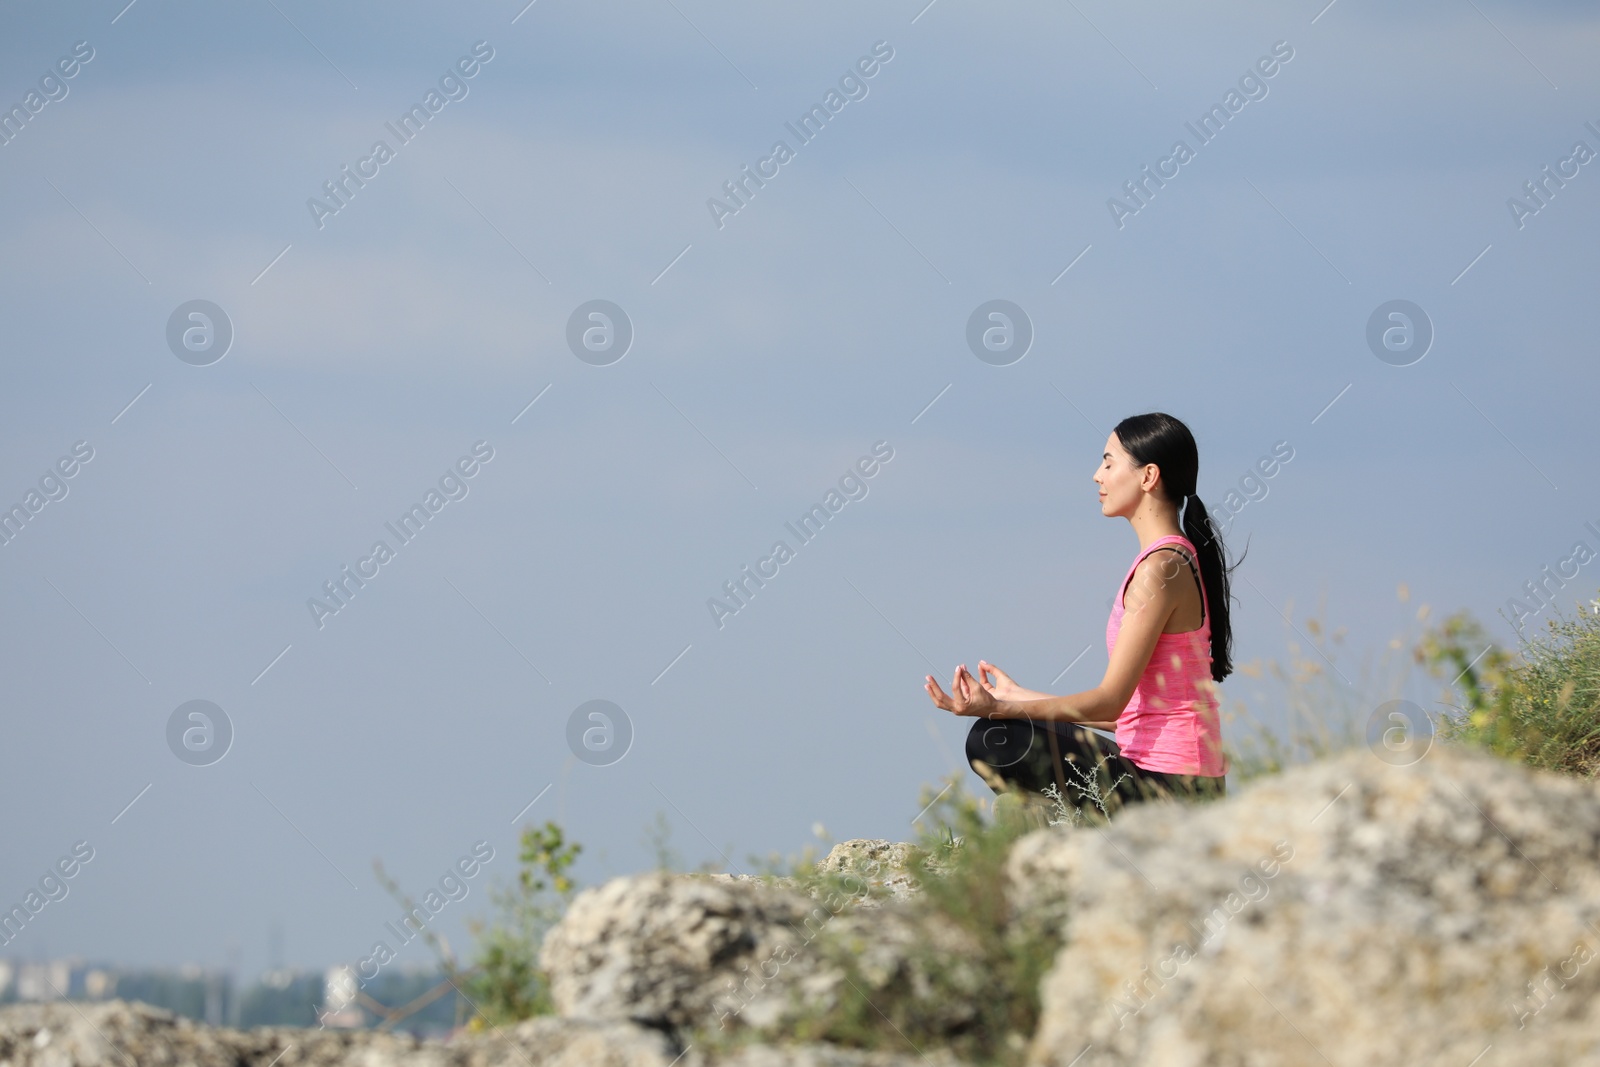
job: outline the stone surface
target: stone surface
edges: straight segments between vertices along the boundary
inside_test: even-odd
[[[112,1001],[12,1005],[0,1010],[0,1064],[4,1067],[275,1067],[668,1067],[676,1056],[663,1035],[626,1024],[600,1024],[548,1017],[528,1021],[503,1031],[442,1042],[389,1033],[263,1027],[248,1031],[207,1027],[144,1004]]]
[[[452,1067],[898,1067],[962,1067],[947,1054],[930,1050],[929,1056],[852,1050],[817,1044],[782,1047],[755,1045],[712,1055],[691,1045],[680,1058],[661,1033],[625,1024],[603,1024],[550,1017],[530,1020],[499,1032],[435,1041],[365,1030],[343,1031],[276,1027],[242,1031],[205,1026],[138,1002],[16,1004],[0,1009],[0,1064],[10,1067],[268,1067]]]
[[[1600,797],[1595,786],[1440,746],[1415,766],[1392,767],[1363,750],[1261,781],[1222,802],[1194,808],[1158,804],[1125,812],[1104,830],[1054,830],[1028,836],[1013,849],[1008,874],[1034,907],[1064,918],[1069,938],[1041,987],[1042,1013],[1029,1061],[1054,1066],[1241,1064],[1332,1065],[1600,1064]]]
[[[1415,766],[1391,767],[1364,750],[1261,780],[1215,804],[1134,806],[1103,827],[1057,827],[1027,835],[1010,852],[1005,877],[1020,920],[1056,926],[1066,940],[1041,988],[1041,1021],[1026,1055],[1036,1067],[1150,1067],[1563,1064],[1600,1066],[1600,786],[1440,746]],[[972,1022],[986,989],[971,936],[913,902],[864,907],[851,895],[828,897],[750,878],[656,873],[618,879],[580,894],[542,949],[560,1017],[536,1019],[495,1034],[425,1042],[403,1035],[273,1028],[242,1032],[198,1026],[160,1010],[120,1003],[14,1005],[0,1011],[0,1067],[673,1067],[957,1067],[937,1045]],[[845,991],[846,961],[853,981],[888,1015],[915,1004],[920,1051],[867,1053],[820,1044],[788,1045],[800,1015],[834,1004]],[[856,840],[837,846],[821,866],[825,874],[858,875],[863,890],[882,871],[903,870],[911,846]]]
[[[826,1045],[812,1044],[788,1047],[752,1046],[717,1061],[716,1067],[961,1067],[961,1063],[940,1050],[927,1050],[926,1055],[876,1052],[869,1052]]]
[[[682,1028],[705,1023],[744,1007],[737,984],[748,979],[750,966],[777,956],[794,955],[832,916],[825,906],[799,893],[754,882],[658,873],[620,878],[578,894],[560,923],[547,934],[541,952],[541,966],[551,977],[551,996],[560,1015],[607,1020],[628,1020],[659,1027]],[[756,995],[757,1018],[783,1008],[776,997]]]
[[[851,839],[833,845],[827,856],[814,865],[819,873],[854,877],[861,881],[849,887],[852,905],[859,908],[872,908],[888,902],[903,902],[912,898],[921,888],[911,870],[911,858],[919,851],[916,845],[879,839]],[[705,876],[717,881],[768,885],[804,892],[816,899],[825,894],[815,886],[807,887],[795,878],[718,873]],[[939,867],[936,861],[929,868],[937,873]]]
[[[961,930],[892,905],[861,911],[847,894],[815,900],[801,893],[748,881],[656,873],[619,879],[580,894],[544,942],[540,964],[551,976],[552,998],[560,1015],[601,1020],[625,1020],[678,1032],[747,1029],[778,1033],[800,1013],[832,1006],[846,978],[837,960],[847,956],[858,970],[856,979],[868,997],[927,997],[932,988],[926,964],[932,958],[947,966],[956,984],[966,981],[968,997],[940,1007],[939,1025],[956,1029],[972,1017],[970,998],[981,993],[981,980],[964,963],[976,950]]]
[[[438,1067],[670,1067],[678,1058],[676,1048],[659,1032],[627,1024],[605,1023],[549,1017],[528,1020],[502,1031],[454,1041],[448,1046],[458,1057]],[[396,1067],[434,1067],[433,1063],[409,1062]]]
[[[883,899],[900,902],[910,899],[918,890],[918,883],[910,869],[910,863],[917,850],[916,846],[902,842],[891,842],[885,839],[853,839],[835,844],[817,867],[821,872],[839,874],[854,874],[866,881],[875,892],[863,894],[857,905],[861,907],[875,907]]]

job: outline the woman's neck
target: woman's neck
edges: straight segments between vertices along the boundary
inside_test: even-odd
[[[1139,540],[1141,552],[1163,536],[1184,536],[1178,522],[1177,507],[1148,495],[1128,519]]]

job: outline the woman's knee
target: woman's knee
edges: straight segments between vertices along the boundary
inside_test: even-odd
[[[1027,720],[997,720],[977,718],[970,729],[966,741],[966,753],[969,763],[980,760],[992,767],[1006,767],[1014,764],[1027,754],[1033,738],[1033,724]]]

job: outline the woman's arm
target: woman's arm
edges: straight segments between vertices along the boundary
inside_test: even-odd
[[[924,687],[936,705],[957,715],[993,718],[1022,718],[1067,721],[1103,729],[1115,730],[1115,719],[1106,716],[1120,714],[1120,707],[1113,710],[1104,701],[1099,688],[1065,697],[1046,696],[1038,700],[999,699],[967,671],[965,665],[959,665],[953,674],[950,694],[946,694],[931,675],[925,677]]]
[[[1073,700],[1079,700],[1086,694],[1076,694],[1066,697],[1055,697],[1050,694],[1040,693],[1028,690],[1020,690],[1013,699],[1018,702],[1035,703],[1046,700],[1063,700],[1071,706],[1082,710],[1082,704],[1073,704]],[[1120,715],[1121,707],[1115,712],[1102,719],[1067,719],[1078,725],[1115,733],[1117,726],[1117,719]],[[1043,718],[1043,716],[1029,714],[1029,718]],[[1122,701],[1123,707],[1128,702]]]
[[[1055,699],[1051,694],[1030,690],[1020,686],[999,668],[986,661],[980,660],[979,680],[984,687],[999,700],[1022,701],[1034,701]],[[1097,721],[1080,721],[1078,725],[1114,732],[1116,728],[1116,715]]]

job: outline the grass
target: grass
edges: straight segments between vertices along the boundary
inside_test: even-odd
[[[1419,661],[1415,651],[1431,631],[1425,628],[1433,612],[1427,604],[1419,605],[1407,629],[1389,640],[1375,663],[1370,653],[1359,665],[1352,664],[1345,644],[1346,628],[1330,628],[1323,619],[1324,607],[1298,624],[1292,620],[1293,604],[1284,611],[1287,658],[1263,662],[1259,659],[1237,665],[1237,675],[1270,682],[1273,692],[1258,694],[1257,701],[1278,711],[1276,725],[1263,720],[1241,699],[1223,705],[1221,719],[1232,780],[1241,783],[1364,745],[1367,717],[1383,702],[1403,696]],[[1400,603],[1409,603],[1410,591],[1402,584],[1395,592]]]
[[[1580,611],[1572,616],[1556,613],[1546,621],[1543,634],[1523,634],[1516,655],[1493,646],[1475,620],[1463,613],[1451,617],[1418,648],[1418,656],[1438,673],[1453,672],[1464,694],[1462,704],[1452,705],[1441,726],[1442,738],[1480,748],[1539,768],[1591,779],[1600,774],[1600,615]]]

